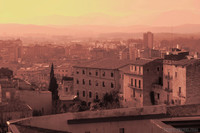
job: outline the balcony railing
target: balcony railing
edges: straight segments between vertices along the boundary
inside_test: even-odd
[[[169,88],[165,88],[165,92],[166,91],[170,93],[174,91],[173,90]]]
[[[129,84],[128,83],[128,87],[129,87],[136,90],[142,91],[143,89],[140,87],[141,88],[137,87],[133,86],[135,85]]]
[[[153,84],[152,87],[154,89],[162,89],[163,88],[162,85],[157,84]]]
[[[185,98],[185,95],[184,97],[182,93],[178,93],[178,96],[182,98]]]
[[[173,78],[173,76],[167,75],[163,76],[166,78],[164,79],[172,80]]]

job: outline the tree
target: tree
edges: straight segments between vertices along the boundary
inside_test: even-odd
[[[57,112],[56,109],[58,105],[59,96],[58,95],[58,86],[56,78],[54,76],[54,71],[53,62],[52,64],[50,74],[49,90],[50,91],[52,92],[52,98],[53,110],[55,111],[52,111],[56,113]]]
[[[107,93],[105,94],[102,101],[103,102],[103,106],[108,109],[117,108],[121,107],[120,106],[119,98],[118,93],[120,92],[116,91],[111,91],[113,92]]]

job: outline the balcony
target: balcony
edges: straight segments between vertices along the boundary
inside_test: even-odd
[[[165,91],[171,93],[173,92],[173,90],[168,88],[165,88]]]
[[[165,75],[164,77],[166,78],[164,79],[171,80],[173,79],[173,77],[169,75]]]
[[[137,87],[133,86],[135,85],[130,84],[128,84],[128,87],[136,90],[141,91],[144,89]]]
[[[153,84],[152,87],[154,89],[162,89],[162,85],[157,84]]]
[[[182,93],[178,93],[178,96],[181,98],[185,98],[185,95],[184,97]]]

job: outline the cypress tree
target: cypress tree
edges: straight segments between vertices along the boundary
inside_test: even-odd
[[[54,109],[53,113],[54,111],[56,113],[55,109],[56,110],[59,97],[58,94],[58,86],[57,81],[54,75],[54,69],[53,64],[52,62],[50,74],[49,90],[50,91],[52,92],[52,100],[53,108],[54,108],[53,111]]]

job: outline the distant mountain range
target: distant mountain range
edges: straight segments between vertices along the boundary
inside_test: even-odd
[[[19,36],[28,35],[39,35],[37,36],[44,35],[61,35],[72,36],[77,37],[75,36],[82,37],[96,37],[100,35],[110,34],[125,33],[130,33],[128,34],[136,33],[140,33],[150,31],[156,33],[188,33],[200,33],[200,24],[188,24],[177,26],[150,26],[143,25],[125,26],[111,26],[91,25],[79,25],[63,26],[49,25],[45,26],[41,25],[34,25],[14,24],[0,24],[0,36],[5,35],[21,35]]]

